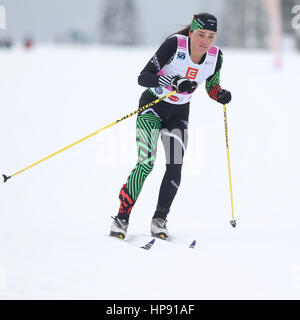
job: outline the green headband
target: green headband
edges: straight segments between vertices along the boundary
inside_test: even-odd
[[[190,27],[190,31],[197,30],[205,29],[206,30],[210,30],[216,32],[217,32],[217,19],[213,16],[206,14],[200,14],[202,15],[197,15],[193,17],[193,20]]]
[[[196,30],[203,29],[203,26],[195,19],[197,18],[194,18],[191,25],[190,30],[191,31]]]

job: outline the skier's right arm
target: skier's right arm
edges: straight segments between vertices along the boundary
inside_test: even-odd
[[[141,72],[138,78],[139,85],[146,87],[165,87],[171,85],[172,77],[168,76],[158,76],[157,74],[166,64],[171,62],[177,50],[177,38],[173,36],[167,39],[160,47]]]

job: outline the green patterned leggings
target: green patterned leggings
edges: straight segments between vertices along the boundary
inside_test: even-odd
[[[144,183],[147,177],[153,168],[156,156],[157,148],[157,144],[160,133],[162,120],[155,115],[151,113],[146,113],[138,116],[136,126],[136,140],[138,156],[138,160],[136,165],[130,174],[127,180],[126,185],[131,198],[135,201],[138,197],[140,193]]]

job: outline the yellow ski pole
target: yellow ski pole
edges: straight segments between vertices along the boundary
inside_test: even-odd
[[[227,153],[228,169],[229,177],[230,195],[231,201],[232,215],[232,219],[230,222],[230,223],[235,229],[236,225],[236,221],[234,216],[233,197],[232,188],[231,173],[230,158],[229,151],[228,132],[227,117],[226,110],[226,106],[224,103],[223,107],[224,115],[225,131],[226,143]]]
[[[4,182],[13,177],[33,167],[50,158],[74,146],[85,140],[110,127],[120,122],[121,121],[126,119],[150,107],[156,104],[172,95],[176,93],[176,90],[175,90],[162,97],[155,100],[148,104],[129,114],[125,116],[120,119],[115,121],[104,127],[98,130],[79,140],[63,148],[36,162],[17,172],[8,176],[3,174]]]

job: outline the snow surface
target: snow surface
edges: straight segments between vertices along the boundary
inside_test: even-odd
[[[224,48],[224,65],[222,71],[222,86],[232,91],[233,99],[227,108],[234,202],[237,228],[233,229],[229,223],[231,216],[223,113],[222,106],[209,99],[202,85],[191,101],[189,143],[186,155],[181,185],[169,216],[168,228],[172,236],[171,243],[157,240],[150,252],[136,247],[150,241],[150,223],[156,204],[160,184],[164,171],[164,156],[161,143],[156,164],[144,187],[132,213],[127,240],[123,243],[108,236],[112,215],[116,215],[119,205],[118,192],[136,163],[135,134],[135,117],[126,120],[0,185],[0,299],[256,299],[300,299],[300,268],[299,245],[300,236],[299,195],[300,178],[299,125],[300,114],[299,97],[300,59],[296,53],[286,53],[283,69],[273,70],[271,53],[261,51],[237,51]],[[137,85],[137,76],[156,48],[50,47],[43,46],[27,52],[19,48],[0,52],[1,123],[0,127],[1,173],[10,175],[135,110],[143,88]],[[198,244],[194,250],[186,248],[195,238]]]

